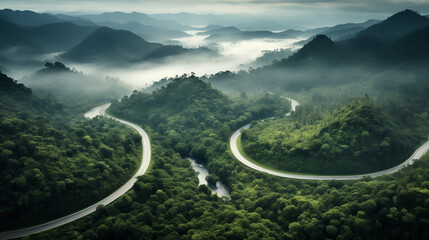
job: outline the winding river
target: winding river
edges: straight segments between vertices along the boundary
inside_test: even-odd
[[[293,179],[312,180],[358,180],[366,176],[372,177],[376,177],[384,175],[392,174],[398,171],[407,166],[413,164],[417,160],[421,158],[429,149],[429,141],[426,142],[417,149],[407,160],[400,164],[394,167],[384,170],[376,172],[364,174],[350,175],[315,175],[295,173],[284,172],[275,170],[268,169],[262,166],[256,164],[245,158],[240,152],[237,145],[237,141],[241,135],[242,131],[249,128],[251,124],[247,124],[234,132],[230,139],[230,148],[232,153],[236,159],[245,165],[255,170],[279,177],[289,178]],[[285,115],[290,116],[291,112],[296,110],[296,107],[300,105],[296,100],[288,98],[291,102],[292,108],[290,112]]]

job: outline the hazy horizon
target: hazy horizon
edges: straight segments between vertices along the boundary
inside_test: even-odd
[[[310,28],[355,22],[364,22],[370,19],[378,19],[382,20],[398,12],[409,8],[420,12],[429,11],[429,7],[421,1],[410,2],[391,0],[365,1],[357,4],[335,0],[305,0],[300,3],[294,0],[282,1],[245,1],[239,0],[213,1],[209,0],[199,2],[188,0],[179,0],[171,4],[167,1],[154,1],[124,0],[120,4],[115,1],[107,1],[105,5],[98,0],[88,0],[68,1],[48,0],[32,1],[26,0],[18,1],[4,0],[1,7],[16,10],[27,10],[39,12],[60,12],[72,14],[112,12],[116,11],[127,12],[139,12],[149,14],[159,14],[152,17],[164,20],[174,20],[182,24],[191,23],[195,19],[208,24],[225,24],[224,26],[236,26],[244,30],[240,24],[247,24],[261,30],[273,29],[283,25],[292,28]],[[200,30],[186,31],[190,36],[169,39],[177,41],[186,48],[210,47],[220,54],[212,57],[202,56],[195,57],[183,56],[168,57],[161,60],[142,62],[119,67],[105,66],[99,62],[87,63],[82,63],[61,60],[68,66],[84,73],[104,77],[114,77],[137,89],[145,87],[163,78],[194,72],[199,76],[214,74],[221,71],[231,71],[248,70],[257,58],[263,56],[263,51],[281,49],[290,49],[297,50],[297,43],[310,37],[294,37],[282,39],[261,38],[232,40],[212,42],[204,36],[196,35]],[[40,66],[33,66],[27,68],[3,67],[5,72],[18,79],[31,75],[35,71],[43,66],[42,62],[59,60],[56,56],[63,52],[56,52],[37,56],[36,61],[41,62]],[[191,17],[187,18],[185,13],[175,18],[168,18],[168,14],[160,14],[170,12],[196,12],[200,14],[226,14],[233,17],[212,17],[222,15],[204,15],[200,18]],[[384,7],[382,3],[393,3]]]
[[[118,11],[123,12],[139,12],[147,14],[166,14],[189,13],[201,15],[209,14],[220,15],[231,15],[246,16],[265,21],[282,22],[285,26],[306,28],[327,26],[349,22],[361,22],[371,19],[383,19],[395,12],[407,9],[411,9],[419,12],[424,15],[429,13],[429,4],[424,0],[403,1],[401,0],[383,0],[371,1],[367,0],[358,2],[351,1],[329,0],[306,0],[302,1],[292,0],[281,1],[277,0],[273,1],[261,1],[226,0],[222,1],[206,0],[202,1],[188,0],[169,1],[163,0],[159,1],[151,0],[129,0],[121,1],[79,0],[75,1],[41,0],[37,1],[23,0],[18,1],[14,0],[2,0],[2,8],[9,8],[15,10],[29,10],[38,12],[61,13],[66,13],[72,15],[77,15],[81,13],[89,14],[93,14]]]

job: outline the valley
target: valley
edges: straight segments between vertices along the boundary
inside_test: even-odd
[[[111,3],[101,6],[97,0],[85,0],[82,4],[83,10],[49,1],[58,11],[47,9],[42,1],[27,2],[33,9],[0,9],[0,179],[0,239],[364,239],[426,239],[429,235],[429,207],[427,199],[429,184],[429,96],[429,57],[429,20],[426,6],[417,4],[419,12],[398,1],[396,10],[382,10],[376,3],[362,3],[360,11],[356,6],[340,7],[337,2],[315,4],[310,9],[307,3],[294,3],[298,10],[285,3],[252,2],[248,1],[192,4],[179,2],[200,13],[159,12],[145,13],[137,2]],[[164,3],[150,1],[146,10]],[[176,2],[167,9],[182,9]],[[237,10],[237,5],[250,12],[245,14]],[[377,11],[362,10],[364,6],[377,8]],[[5,4],[12,8],[17,4],[6,0]]]

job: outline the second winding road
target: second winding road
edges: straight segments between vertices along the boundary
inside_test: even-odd
[[[409,165],[413,164],[417,160],[421,158],[429,149],[429,141],[426,142],[417,149],[407,160],[400,164],[394,167],[384,170],[376,172],[364,174],[352,175],[315,175],[296,173],[291,173],[285,172],[269,169],[254,163],[242,155],[237,145],[237,141],[240,137],[242,132],[250,127],[250,123],[238,129],[231,137],[230,140],[230,148],[232,153],[236,159],[245,165],[255,170],[276,176],[281,177],[294,179],[311,180],[358,180],[366,176],[373,177],[378,177],[384,175],[392,174]],[[299,103],[295,100],[288,98],[291,102],[292,107],[291,111],[285,115],[289,116],[291,112],[294,112]]]

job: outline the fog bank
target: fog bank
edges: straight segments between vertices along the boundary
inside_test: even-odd
[[[102,77],[108,76],[117,78],[136,89],[144,88],[165,77],[172,77],[186,73],[194,72],[197,76],[208,75],[227,70],[234,71],[249,69],[247,65],[262,55],[264,50],[273,50],[283,48],[294,48],[293,43],[303,40],[301,39],[258,39],[235,42],[226,42],[215,44],[211,44],[205,40],[205,36],[199,36],[195,34],[199,31],[186,31],[193,36],[189,37],[173,39],[172,40],[181,42],[183,47],[188,48],[197,48],[201,46],[206,46],[219,52],[219,56],[215,57],[193,56],[175,56],[156,61],[129,64],[129,67],[106,67],[95,64],[82,64],[68,63],[66,64],[77,69],[87,74],[96,75]]]

